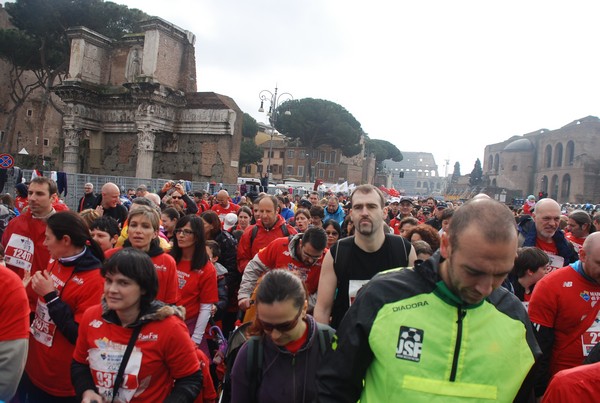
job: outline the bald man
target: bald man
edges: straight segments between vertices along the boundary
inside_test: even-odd
[[[528,220],[524,223],[520,224],[520,237],[519,242],[520,246],[533,246],[542,250],[549,256],[550,260],[549,266],[547,272],[553,271],[577,260],[577,254],[571,243],[567,240],[564,233],[559,226],[561,214],[561,210],[559,205],[555,200],[548,198],[544,198],[537,202],[533,214],[533,220]]]
[[[581,365],[584,359],[597,342],[600,334],[600,233],[596,232],[587,237],[579,253],[580,260],[546,276],[536,284],[529,305],[529,315],[537,330],[536,337],[543,353],[543,358],[540,363],[536,395],[539,397],[543,395],[550,377],[559,371]]]
[[[217,194],[216,199],[218,204],[213,205],[212,210],[216,212],[220,220],[222,224],[226,216],[229,213],[235,213],[239,210],[239,206],[233,203],[230,199],[228,192],[225,190],[220,190]]]
[[[123,224],[127,219],[128,211],[124,206],[120,204],[120,191],[118,186],[112,182],[108,182],[102,186],[100,200],[95,210],[102,216],[109,216],[114,218],[118,223],[120,228],[122,228]]]

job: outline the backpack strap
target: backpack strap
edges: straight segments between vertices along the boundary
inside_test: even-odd
[[[393,251],[391,252],[399,252],[400,250],[400,245],[398,244],[401,244],[404,251],[405,261],[407,262],[402,266],[408,266],[410,249],[407,249],[407,245],[406,245],[408,241],[404,238],[398,235],[388,234],[386,234],[386,238],[390,239],[392,246],[391,250]]]
[[[248,344],[247,351],[246,370],[246,374],[249,379],[249,385],[250,402],[254,403],[258,402],[258,389],[262,380],[263,358],[263,341],[261,336],[251,336],[246,343]]]
[[[326,324],[317,323],[317,331],[319,343],[320,350],[320,354],[323,355],[328,351],[329,347],[331,347],[332,339],[335,333],[334,329],[329,326],[325,325]]]
[[[250,249],[252,249],[252,246],[255,239],[258,233],[258,231],[259,229],[257,224],[255,224],[252,230],[250,241]]]
[[[250,241],[250,248],[251,250],[254,241],[258,234],[259,229],[257,224],[255,224],[252,230]],[[288,227],[287,229],[287,224],[284,223],[281,227],[280,227],[284,237],[289,237],[290,235]]]

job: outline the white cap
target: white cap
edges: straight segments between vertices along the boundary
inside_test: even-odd
[[[224,219],[223,226],[224,231],[228,231],[237,224],[238,218],[238,216],[234,213],[227,213]]]

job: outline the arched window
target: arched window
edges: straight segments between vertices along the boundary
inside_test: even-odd
[[[561,198],[564,198],[564,201],[568,201],[570,196],[570,188],[571,182],[570,175],[566,173],[563,177],[562,181],[561,194]]]
[[[417,181],[417,183],[416,187],[419,188],[421,187],[421,181]]]
[[[494,158],[493,155],[490,155],[488,159],[488,171],[492,171],[493,167],[493,162]]]
[[[499,169],[499,154],[496,154],[494,158],[494,169],[495,173],[497,173]]]
[[[553,174],[551,182],[550,195],[549,195],[552,199],[557,200],[558,198],[559,185],[558,180],[558,176]]]
[[[544,158],[545,163],[546,164],[544,164],[546,168],[550,168],[551,167],[552,155],[552,147],[549,145],[547,145],[545,151],[545,160]]]
[[[563,154],[563,147],[562,143],[558,143],[555,147],[554,158],[556,167],[560,167],[562,166]]]
[[[572,166],[574,162],[574,142],[569,140],[566,146],[566,165],[568,166]]]
[[[492,181],[492,182],[491,186],[494,187],[498,186],[497,185],[497,183],[495,177]]]
[[[548,192],[548,180],[547,176],[544,175],[541,180],[541,186],[540,191],[545,193]]]

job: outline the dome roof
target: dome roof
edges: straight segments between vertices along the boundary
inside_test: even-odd
[[[529,139],[525,138],[520,138],[520,139],[513,141],[506,146],[503,150],[504,151],[521,152],[526,151],[530,151],[533,149],[533,145]]]

